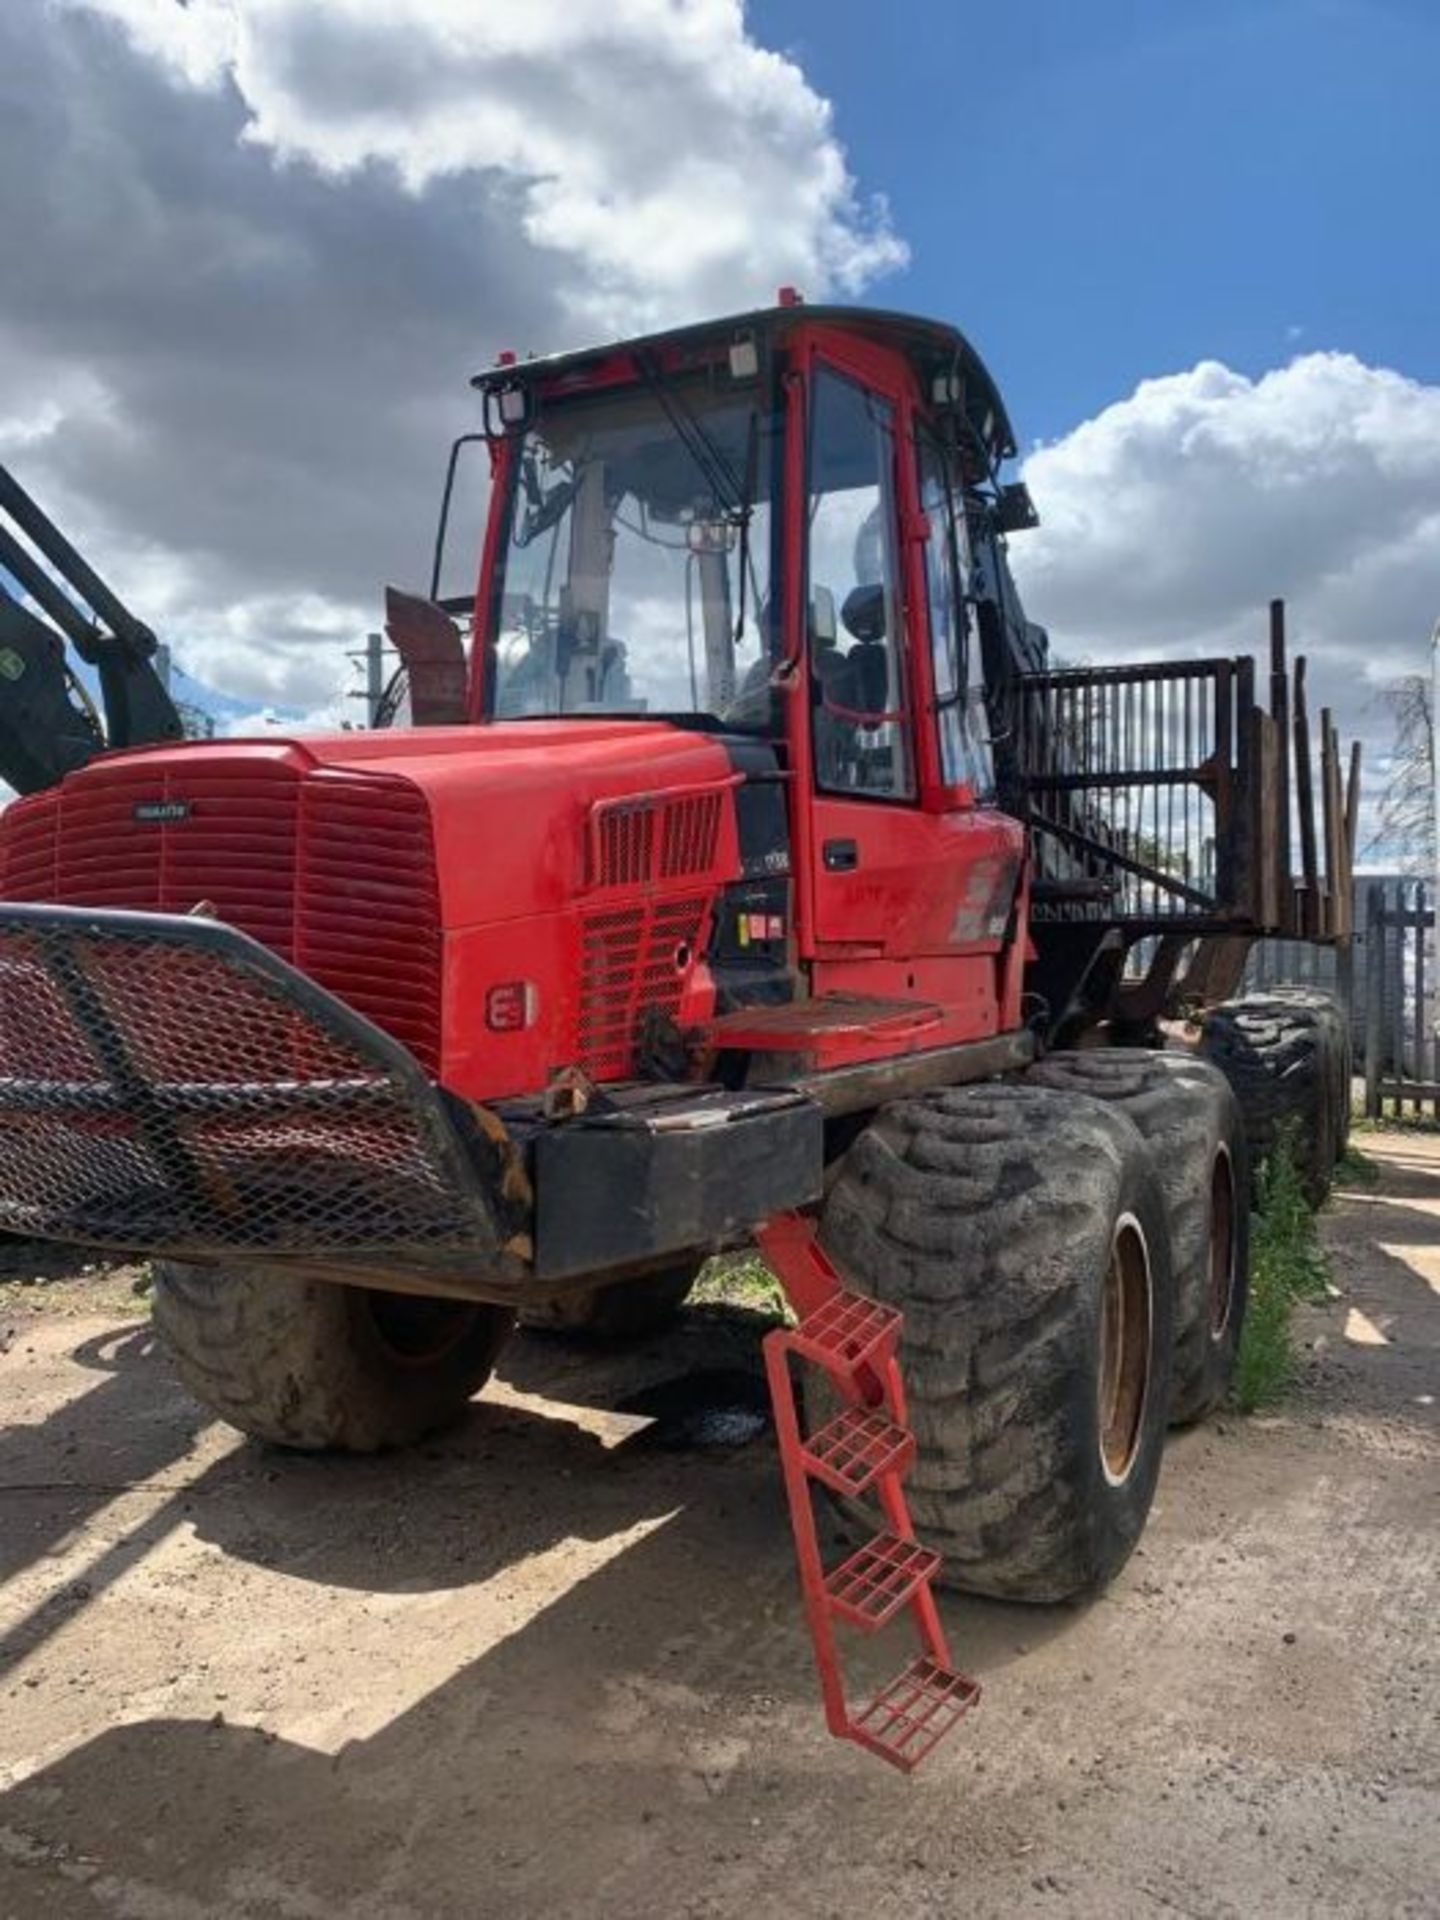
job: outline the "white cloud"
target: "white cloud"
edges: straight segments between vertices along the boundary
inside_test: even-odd
[[[795,63],[758,45],[736,0],[386,0],[14,0],[0,8],[0,72],[25,74],[24,92],[0,121],[0,256],[24,266],[0,279],[0,453],[188,668],[246,700],[322,707],[346,673],[344,649],[378,621],[383,582],[423,583],[444,454],[453,435],[477,424],[466,378],[502,345],[540,351],[770,300],[785,281],[813,296],[853,292],[906,257],[880,199],[863,199],[850,178],[828,107]]]
[[[1440,390],[1338,353],[1314,353],[1252,380],[1214,361],[1140,384],[1131,396],[1030,455],[1024,471],[1040,512],[1041,528],[1012,542],[1013,564],[1031,617],[1049,626],[1057,653],[1088,662],[1265,651],[1267,601],[1286,598],[1292,647],[1311,660],[1312,705],[1331,704],[1347,730],[1364,735],[1372,791],[1391,728],[1379,688],[1398,675],[1426,670],[1429,635],[1440,609]]]
[[[831,111],[794,62],[754,42],[738,0],[527,0],[524,6],[479,5],[469,0],[284,0],[65,0],[115,17],[137,46],[191,86],[234,84],[249,116],[244,136],[286,161],[303,161],[339,177],[375,162],[390,163],[415,194],[447,175],[495,174],[512,182],[526,239],[559,255],[570,309],[589,325],[624,330],[768,299],[783,281],[851,293],[907,258],[881,198],[860,199],[833,131]]]

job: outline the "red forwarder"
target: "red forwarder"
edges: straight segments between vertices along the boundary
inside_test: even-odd
[[[1322,1179],[1342,1130],[1340,1028],[1312,1001],[1221,1005],[1257,932],[1343,940],[1353,813],[1325,719],[1319,857],[1301,676],[1291,694],[1278,615],[1267,709],[1246,659],[1056,671],[1010,580],[1005,536],[1034,523],[1000,395],[968,342],[945,324],[783,298],[776,309],[482,374],[483,442],[494,478],[476,595],[425,599],[390,594],[390,634],[406,665],[388,706],[410,726],[316,739],[177,744],[102,754],[6,811],[0,840],[0,1227],[155,1257],[157,1326],[198,1398],[247,1432],[292,1446],[369,1448],[407,1441],[457,1412],[485,1378],[517,1315],[633,1332],[674,1310],[707,1253],[755,1239],[778,1271],[798,1319],[767,1342],[779,1437],[830,1727],[910,1768],[975,1697],[946,1648],[932,1584],[1048,1602],[1110,1579],[1144,1526],[1168,1422],[1197,1419],[1224,1393],[1245,1303],[1247,1140],[1303,1108]],[[920,1654],[868,1704],[846,1700],[835,1623],[872,1632],[908,1609]],[[823,1560],[811,1491],[832,1495],[854,1550]],[[1164,1015],[1211,1005],[1200,1049],[1166,1048]],[[802,1362],[824,1378],[803,1426],[793,1383]],[[1295,779],[1303,872],[1289,876],[1290,780]]]

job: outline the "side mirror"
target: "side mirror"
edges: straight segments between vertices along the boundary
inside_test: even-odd
[[[999,531],[1005,534],[1033,529],[1039,525],[1039,517],[1024,482],[1013,482],[1002,486],[994,516],[995,525]]]
[[[833,645],[838,637],[837,617],[833,592],[826,586],[816,586],[811,596],[809,618],[811,639],[821,645]]]

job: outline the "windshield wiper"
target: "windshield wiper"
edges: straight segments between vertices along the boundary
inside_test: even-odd
[[[672,390],[651,355],[637,356],[641,373],[712,491],[725,516],[734,523],[739,533],[737,613],[732,643],[738,647],[743,640],[746,616],[746,596],[750,573],[749,534],[753,515],[758,453],[758,408],[752,405],[749,412],[743,477],[737,474],[726,453],[683,397]]]
[[[736,618],[732,644],[738,649],[744,637],[747,585],[750,568],[749,540],[755,487],[758,450],[758,410],[751,409],[747,433],[745,471],[742,496],[738,512],[739,539],[738,546],[738,586]],[[756,620],[760,612],[757,595]]]
[[[725,513],[739,524],[750,515],[751,508],[749,492],[729,461],[727,454],[684,399],[670,388],[663,374],[649,355],[637,357],[643,377]]]

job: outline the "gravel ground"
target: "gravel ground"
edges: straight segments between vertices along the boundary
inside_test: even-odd
[[[698,1371],[700,1399],[724,1409],[752,1390],[760,1322],[741,1311],[690,1310],[666,1340],[600,1359],[536,1337],[518,1341],[462,1428],[414,1454],[366,1461],[287,1458],[205,1422],[170,1376],[126,1271],[0,1290],[0,1829],[0,1914],[178,1920],[527,1915],[1415,1915],[1440,1913],[1440,1701],[1436,1657],[1440,1139],[1394,1134],[1359,1139],[1382,1179],[1324,1216],[1340,1295],[1302,1316],[1303,1378],[1282,1413],[1176,1436],[1143,1546],[1109,1594],[1088,1608],[1033,1611],[951,1599],[945,1609],[957,1653],[985,1681],[985,1701],[920,1774],[908,1781],[824,1735],[798,1611],[779,1479],[768,1437],[701,1446],[665,1414],[664,1382]],[[641,1389],[660,1386],[658,1422],[623,1409]],[[705,1439],[740,1440],[756,1423],[719,1418]]]

